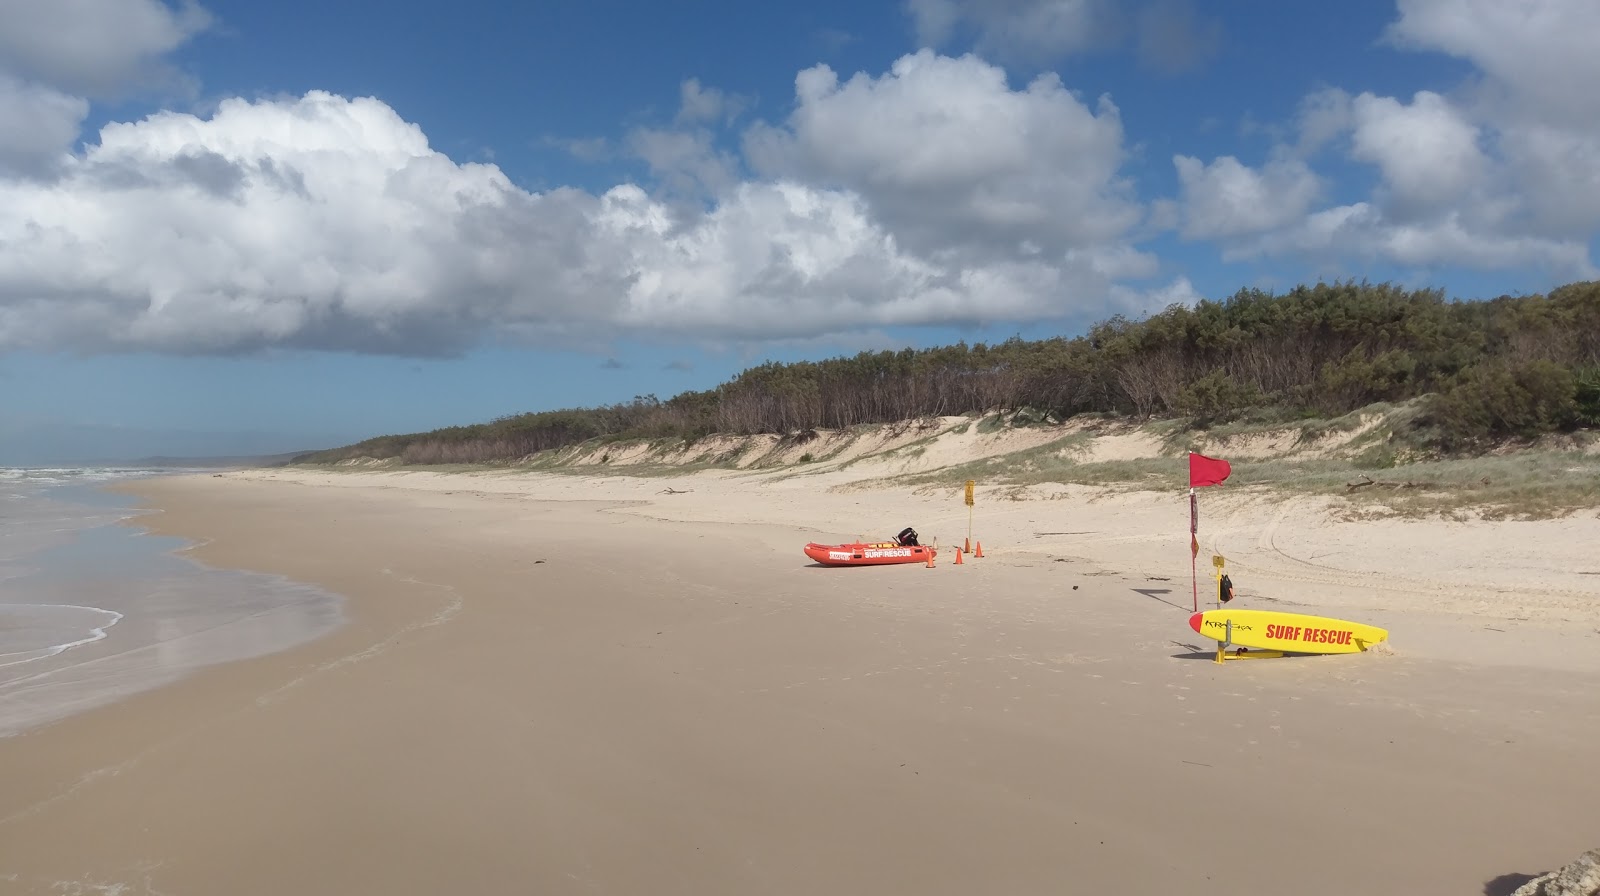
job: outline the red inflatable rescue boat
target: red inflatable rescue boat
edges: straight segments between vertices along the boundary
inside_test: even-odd
[[[809,543],[804,548],[805,555],[818,563],[829,566],[854,566],[917,563],[924,563],[937,554],[932,546],[906,545],[893,541],[872,543],[851,543],[832,545]]]

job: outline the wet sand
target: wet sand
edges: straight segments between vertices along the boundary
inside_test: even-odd
[[[824,495],[785,505],[760,489],[717,504],[640,504],[645,485],[495,490],[349,476],[336,485],[239,476],[155,479],[127,486],[163,511],[138,521],[160,533],[205,540],[193,554],[211,565],[280,574],[345,595],[347,625],[296,650],[207,668],[176,683],[0,742],[0,890],[27,894],[116,887],[121,894],[574,893],[852,893],[1233,892],[1258,885],[1295,893],[1482,893],[1487,882],[1558,866],[1600,839],[1594,744],[1600,741],[1600,672],[1583,659],[1600,640],[1555,617],[1511,631],[1525,650],[1461,651],[1447,633],[1486,638],[1465,614],[1423,602],[1389,608],[1394,647],[1357,656],[1214,664],[1206,642],[1187,628],[1189,580],[1173,580],[1170,557],[1143,568],[1081,546],[1071,554],[1003,539],[962,565],[836,570],[809,566],[798,547],[818,533],[779,516],[801,512],[847,531],[866,522],[859,495]],[[1026,509],[1042,532],[1085,527],[1085,509],[1065,503]],[[1139,524],[1137,507],[1101,508],[1093,525]],[[886,536],[919,508],[904,499],[887,510]],[[1167,555],[1131,531],[1121,551]],[[1187,567],[1186,528],[1168,535]]]

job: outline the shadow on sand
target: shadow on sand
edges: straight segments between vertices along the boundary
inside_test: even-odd
[[[1484,896],[1509,896],[1518,888],[1541,875],[1518,873],[1511,873],[1497,876],[1484,884],[1483,891]]]
[[[909,566],[925,567],[924,561],[918,560],[913,562],[899,563],[859,564],[827,564],[814,561],[804,564],[804,568],[829,569],[836,569],[840,570],[849,569],[859,570],[868,569],[882,569]]]
[[[1172,593],[1172,589],[1164,588],[1134,588],[1133,591],[1140,594],[1186,612],[1190,612],[1193,607],[1186,607],[1159,596]]]
[[[1192,644],[1174,641],[1169,643],[1176,647],[1181,648],[1185,651],[1171,654],[1171,658],[1177,659],[1214,661],[1216,656],[1216,646],[1204,647]],[[1281,656],[1273,659],[1291,660],[1316,658],[1324,655],[1314,654],[1285,653]],[[1247,648],[1247,650],[1257,650],[1254,648]],[[1239,648],[1231,648],[1232,651]]]

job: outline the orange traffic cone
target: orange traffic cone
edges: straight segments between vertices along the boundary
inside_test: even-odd
[[[927,552],[926,568],[934,568],[935,564],[934,560],[936,552],[930,548]]]
[[[974,556],[978,558],[982,558],[984,556],[982,551],[981,542],[980,540],[977,544],[976,550]]]
[[[958,548],[955,555],[955,565],[963,565],[963,551]]]
[[[970,538],[967,539],[964,539],[964,544],[962,550],[969,553],[972,551]]]

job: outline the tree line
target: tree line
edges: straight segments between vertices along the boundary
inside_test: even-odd
[[[1096,324],[1081,336],[872,352],[820,361],[761,364],[712,389],[686,392],[661,401],[654,394],[607,406],[534,412],[422,433],[384,436],[296,458],[295,463],[327,463],[360,457],[397,458],[407,464],[504,462],[596,439],[695,439],[711,434],[797,433],[938,416],[1027,410],[1060,419],[1093,412],[1137,419],[1182,418],[1202,427],[1239,418],[1295,419],[1336,417],[1375,403],[1424,399],[1417,423],[1444,452],[1477,450],[1512,439],[1600,425],[1600,280],[1564,284],[1546,294],[1452,302],[1439,290],[1350,282],[1299,286],[1281,295],[1247,288],[1226,298],[1170,307],[1141,321],[1117,316]]]

